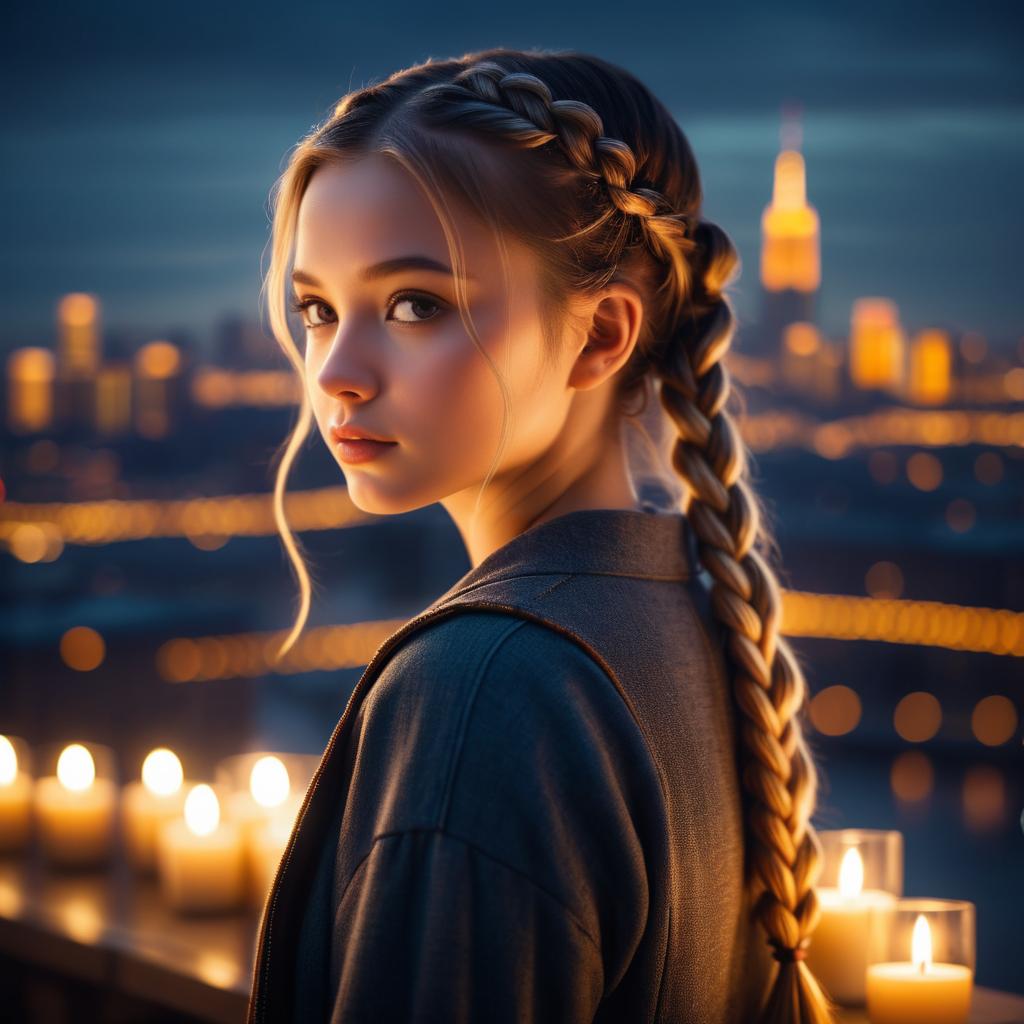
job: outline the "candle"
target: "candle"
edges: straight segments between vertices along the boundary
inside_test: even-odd
[[[229,795],[228,817],[237,823],[241,829],[246,865],[247,887],[253,901],[261,903],[266,890],[262,888],[268,858],[274,860],[274,868],[283,846],[275,839],[286,827],[289,834],[301,800],[291,793],[291,780],[286,766],[280,758],[274,755],[265,755],[255,760],[250,771],[248,790],[240,790]],[[272,824],[276,826],[272,831],[274,838],[268,838],[267,826]]]
[[[265,823],[254,832],[250,846],[250,897],[258,905],[262,904],[271,889],[279,864],[292,832],[295,817],[284,814]]]
[[[871,1024],[965,1024],[970,1010],[974,974],[968,966],[961,964],[932,962],[931,931],[926,917],[919,913],[914,925],[911,950],[912,962],[887,962],[870,964],[867,969],[866,981],[868,1014]]]
[[[872,915],[892,907],[896,896],[883,890],[863,888],[863,861],[856,847],[851,847],[844,855],[840,867],[838,887],[817,887],[817,891],[821,913],[808,950],[807,965],[833,999],[844,1005],[863,1005],[865,997],[865,976],[868,960],[868,944]]]
[[[96,777],[94,760],[89,750],[81,744],[74,743],[64,748],[58,760],[55,776],[47,776],[37,780],[34,804],[41,845],[46,855],[54,862],[66,865],[95,865],[109,855],[115,811],[116,792],[112,780]]]
[[[151,872],[156,870],[156,843],[158,830],[166,821],[179,817],[183,812],[185,793],[182,765],[178,757],[168,748],[156,748],[147,755],[142,766],[141,779],[125,786],[122,797],[122,820],[126,849],[129,861],[139,870]]]
[[[157,858],[161,887],[167,901],[176,911],[201,912],[231,910],[239,907],[244,895],[244,861],[240,830],[234,822],[221,822],[219,803],[213,788],[206,784],[193,786],[184,802],[184,817],[164,823],[158,831]]]
[[[8,852],[20,849],[26,844],[30,833],[32,788],[32,779],[19,768],[16,748],[8,737],[0,735],[0,852]]]

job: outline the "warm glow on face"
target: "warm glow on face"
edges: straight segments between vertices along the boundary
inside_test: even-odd
[[[932,944],[930,928],[927,920],[923,914],[919,914],[915,922],[912,937],[912,959],[914,966],[923,972],[932,963]]]
[[[839,885],[840,895],[845,899],[855,898],[861,894],[863,887],[863,863],[859,850],[855,847],[851,847],[844,855],[841,863],[839,875]]]
[[[18,768],[16,751],[12,743],[6,736],[0,735],[0,785],[9,785],[15,780]]]
[[[91,786],[95,778],[95,766],[93,758],[88,749],[80,744],[71,744],[62,751],[59,757],[57,765],[57,776],[60,782],[66,789],[74,791],[84,791]]]
[[[290,781],[286,766],[279,758],[273,755],[268,755],[256,760],[250,774],[250,791],[255,801],[264,808],[273,808],[284,802],[290,791]]]
[[[168,748],[156,748],[147,755],[142,766],[142,781],[146,788],[156,796],[170,796],[179,790],[183,782],[183,769],[179,758]]]
[[[187,827],[194,834],[198,836],[208,835],[216,831],[220,820],[220,814],[219,803],[215,793],[209,785],[204,783],[194,786],[190,791],[186,799],[184,807],[184,816]]]

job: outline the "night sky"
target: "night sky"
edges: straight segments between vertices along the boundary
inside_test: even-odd
[[[1018,236],[1024,219],[1024,85],[1021,5],[1012,3],[764,4],[607,3],[427,4],[278,3],[140,5],[136,2],[61,4],[6,3],[0,38],[3,204],[0,238],[0,351],[24,344],[53,344],[55,303],[68,290],[98,292],[106,326],[139,333],[139,342],[173,329],[191,330],[204,342],[215,319],[226,312],[256,317],[271,186],[290,148],[346,91],[429,56],[441,58],[489,46],[568,48],[592,52],[634,71],[667,102],[695,148],[704,181],[706,215],[721,224],[739,245],[745,266],[734,292],[741,317],[756,312],[760,212],[769,198],[782,104],[801,103],[809,196],[822,218],[823,273],[821,320],[827,334],[844,336],[853,298],[874,293],[895,298],[908,329],[929,325],[984,331],[997,346],[1012,345],[1024,331]]]

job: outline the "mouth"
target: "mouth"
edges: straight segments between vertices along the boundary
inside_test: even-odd
[[[361,439],[336,439],[335,443],[342,461],[352,464],[367,462],[377,458],[392,449],[397,447],[397,442],[390,442]]]

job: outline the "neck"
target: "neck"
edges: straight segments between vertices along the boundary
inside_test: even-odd
[[[493,552],[529,528],[571,511],[604,508],[638,510],[639,502],[631,483],[617,421],[614,428],[593,433],[583,444],[572,439],[579,434],[567,429],[542,456],[528,464],[494,475],[477,505],[478,484],[441,501],[459,530],[474,568]]]

